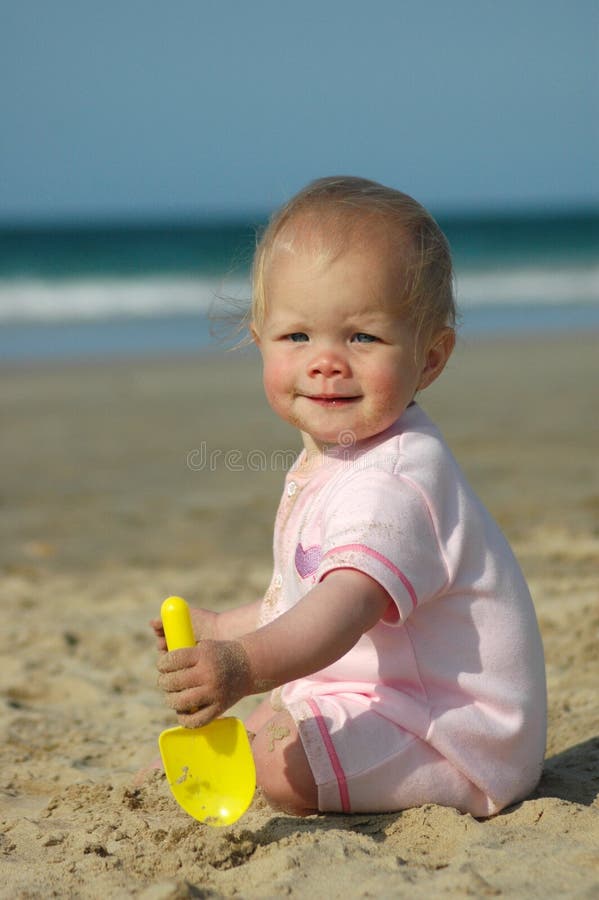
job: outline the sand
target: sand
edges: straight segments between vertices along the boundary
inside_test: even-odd
[[[599,897],[599,489],[598,340],[593,334],[564,338],[461,344],[442,380],[422,397],[423,406],[433,414],[475,486],[508,535],[529,579],[545,641],[550,708],[547,762],[542,782],[532,797],[486,822],[433,805],[394,814],[295,818],[271,810],[260,797],[236,825],[221,830],[198,824],[179,809],[160,773],[134,789],[133,774],[156,755],[157,733],[175,723],[155,686],[153,639],[146,623],[169,593],[181,594],[194,603],[221,608],[260,597],[269,579],[271,531],[286,455],[299,447],[294,433],[274,418],[262,398],[257,360],[252,353],[188,360],[4,369],[0,372],[3,460],[0,554],[2,582],[0,897],[12,898],[94,898],[277,897],[318,898],[476,896]],[[257,700],[250,697],[235,711],[245,713]]]

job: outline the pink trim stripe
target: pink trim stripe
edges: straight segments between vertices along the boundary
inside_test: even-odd
[[[306,700],[312,711],[330,760],[338,785],[342,811],[348,814],[351,810],[346,777],[337,754],[330,735],[324,723],[323,718],[315,701],[311,699]]]
[[[413,609],[417,607],[417,596],[413,586],[409,580],[399,568],[395,566],[392,562],[377,551],[362,544],[349,544],[334,548],[325,554],[324,558],[330,555],[348,551],[361,552],[374,558],[388,568],[402,583],[409,595],[411,600]]]

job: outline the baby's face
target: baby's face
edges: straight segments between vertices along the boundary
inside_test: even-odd
[[[265,391],[270,404],[278,415],[302,431],[306,448],[312,449],[340,443],[346,445],[376,435],[390,426],[408,406],[419,386],[424,365],[416,351],[413,329],[399,318],[392,299],[397,293],[397,271],[392,269],[379,244],[373,241],[357,245],[331,261],[319,262],[314,250],[304,246],[278,251],[270,264],[266,281],[268,302],[266,315],[256,339],[263,357]]]

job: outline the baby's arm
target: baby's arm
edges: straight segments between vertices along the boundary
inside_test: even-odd
[[[379,584],[363,573],[353,569],[340,569],[332,572],[289,611],[258,631],[243,636],[239,642],[247,655],[252,675],[252,693],[268,690],[290,681],[313,673],[335,662],[355,645],[363,633],[373,627],[386,612],[389,602],[389,595]]]
[[[169,705],[177,711],[180,723],[188,727],[201,726],[220,714],[244,696],[269,690],[290,681],[313,673],[335,662],[355,645],[363,633],[372,628],[385,613],[389,603],[389,596],[379,584],[363,573],[349,569],[340,569],[332,572],[291,609],[264,627],[245,634],[237,640],[204,640],[195,647],[166,654],[159,659],[159,686],[165,691]]]

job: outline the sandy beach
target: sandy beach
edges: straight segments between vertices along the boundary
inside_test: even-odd
[[[246,816],[228,829],[209,828],[186,816],[173,800],[163,775],[156,773],[142,787],[132,787],[133,775],[156,755],[158,733],[176,722],[157,691],[153,639],[147,624],[168,594],[180,594],[194,604],[221,609],[260,597],[270,578],[272,524],[286,465],[299,447],[296,435],[274,417],[262,396],[258,359],[252,351],[176,360],[0,369],[3,460],[0,529],[2,580],[0,832],[0,897],[5,898],[257,898],[460,897],[599,897],[599,340],[596,334],[536,339],[461,342],[443,378],[420,399],[439,424],[469,478],[510,539],[531,586],[545,644],[549,697],[549,731],[545,775],[533,796],[485,822],[433,805],[392,814],[295,818],[271,810],[258,795]],[[234,711],[243,715],[257,700],[250,697]]]

